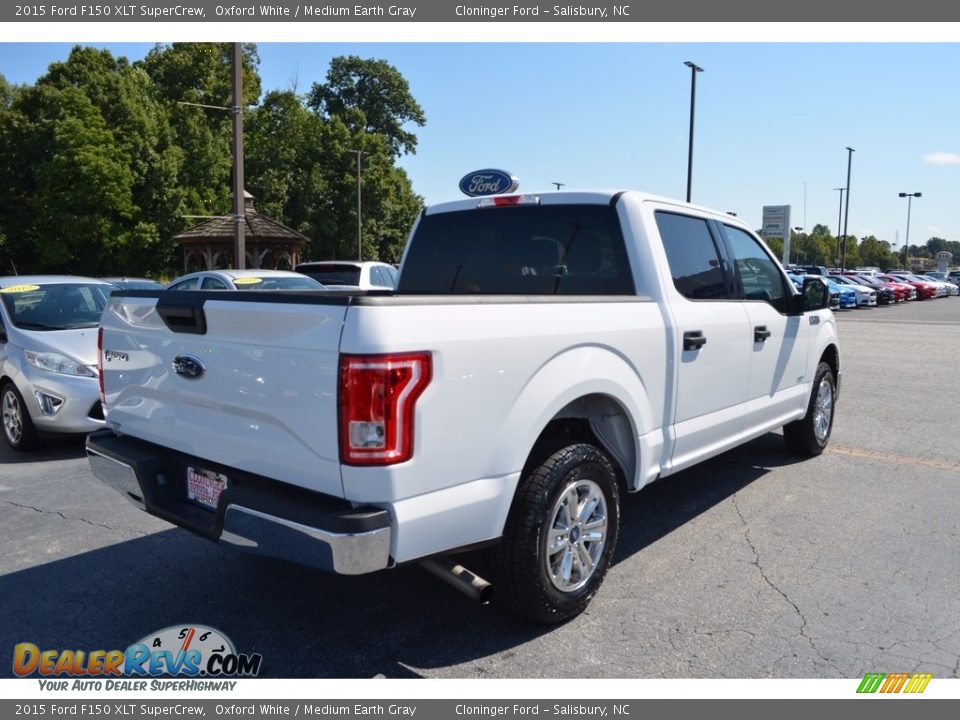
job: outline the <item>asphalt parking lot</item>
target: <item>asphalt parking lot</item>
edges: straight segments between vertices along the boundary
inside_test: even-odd
[[[232,553],[143,514],[91,478],[80,439],[52,441],[38,454],[22,455],[0,448],[0,675],[11,676],[13,644],[30,641],[43,648],[120,649],[150,633],[175,624],[198,623],[222,629],[242,652],[263,654],[262,676],[340,678],[594,678],[860,678],[867,672],[930,672],[936,679],[960,675],[960,381],[960,298],[838,313],[843,355],[843,382],[832,442],[825,455],[801,462],[784,454],[777,432],[626,498],[617,560],[588,612],[560,628],[533,627],[472,602],[416,566],[355,578],[334,577]]]

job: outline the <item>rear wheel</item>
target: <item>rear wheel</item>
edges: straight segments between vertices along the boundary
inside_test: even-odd
[[[829,442],[834,417],[836,393],[836,384],[832,368],[826,362],[821,362],[816,373],[806,416],[783,427],[785,444],[791,452],[812,456],[821,454]]]
[[[37,432],[21,395],[12,382],[7,381],[0,391],[0,409],[2,409],[2,420],[4,436],[9,446],[15,450],[22,451],[33,449],[38,443]]]
[[[619,497],[615,472],[607,457],[591,444],[575,444],[556,451],[522,480],[504,531],[503,542],[491,551],[491,570],[496,589],[495,599],[509,609],[529,619],[546,624],[561,622],[577,615],[587,607],[603,580],[615,548],[619,529]]]

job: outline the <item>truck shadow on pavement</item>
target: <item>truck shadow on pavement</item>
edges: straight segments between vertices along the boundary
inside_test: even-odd
[[[240,652],[262,654],[261,677],[322,678],[420,677],[416,669],[440,669],[443,677],[484,677],[483,659],[510,651],[555,630],[522,622],[489,607],[479,606],[415,565],[367,576],[345,577],[316,573],[296,566],[238,554],[174,528],[135,539],[115,541],[117,531],[105,527],[103,548],[0,576],[0,674],[11,677],[13,645],[27,641],[43,649],[120,650],[168,626],[202,624],[225,632]],[[626,559],[760,478],[771,467],[788,463],[779,434],[771,434],[624,499],[624,520],[615,563]],[[116,514],[141,512],[118,499]],[[500,667],[493,674],[509,677]]]
[[[85,435],[51,435],[41,438],[41,445],[35,450],[20,452],[12,450],[4,441],[0,439],[0,464],[10,464],[43,462],[75,459],[85,456]]]

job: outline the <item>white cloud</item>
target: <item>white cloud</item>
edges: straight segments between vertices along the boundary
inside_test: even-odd
[[[939,152],[926,155],[923,157],[925,163],[936,165],[960,165],[960,154],[954,153]]]

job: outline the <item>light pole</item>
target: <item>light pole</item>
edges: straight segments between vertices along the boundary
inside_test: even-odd
[[[906,232],[904,247],[904,270],[909,272],[908,259],[909,236],[910,230],[910,219],[912,199],[914,197],[921,197],[922,193],[918,192],[910,193],[901,192],[897,195],[902,198],[907,196],[908,200],[908,206]]]
[[[686,201],[691,202],[692,176],[693,150],[695,107],[696,85],[696,76],[698,72],[704,72],[703,68],[690,61],[685,61],[683,64],[691,69],[691,92],[690,111],[687,176]]]
[[[246,265],[244,177],[244,145],[242,103],[242,43],[234,42],[232,50],[232,79],[233,105],[231,111],[233,118],[233,201],[235,232],[234,265],[235,269],[245,269]]]
[[[838,218],[837,231],[838,231],[836,252],[835,257],[835,264],[838,264],[840,259],[840,232],[843,207],[843,194],[846,189],[844,186],[839,188],[834,188],[834,191],[839,191],[840,195],[839,197]]]
[[[799,264],[801,260],[800,241],[800,234],[804,227],[796,226],[792,228],[797,236],[797,264]]]
[[[852,159],[852,155],[855,150],[851,147],[847,147],[848,155],[847,181],[846,184],[846,203],[844,215],[844,222],[843,237],[841,245],[841,273],[844,273],[846,269],[845,265],[846,257],[846,239],[849,214],[850,184],[851,169]]]
[[[557,182],[552,182],[550,183],[556,186],[556,190],[559,191],[561,187],[565,186],[566,184],[565,183]]]
[[[357,157],[357,169],[356,173],[357,187],[357,231],[358,261],[362,261],[362,211],[361,184],[362,156],[371,154],[362,150],[352,149],[347,152],[355,153]]]

